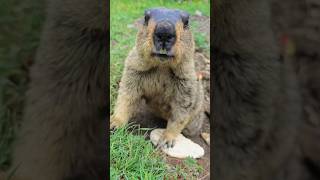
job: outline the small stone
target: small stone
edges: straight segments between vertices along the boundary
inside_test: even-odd
[[[209,80],[210,78],[210,72],[206,71],[198,71],[197,74],[199,80],[199,76],[201,76],[201,80],[204,79],[205,80]]]
[[[210,60],[208,58],[204,58],[204,60],[206,64],[210,64]]]
[[[197,74],[197,78],[198,80],[202,80],[203,78],[203,74],[204,73],[200,72],[195,73]]]
[[[195,158],[199,158],[203,156],[204,154],[204,149],[199,145],[195,143],[189,139],[185,137],[181,134],[180,133],[176,139],[175,146],[172,148],[161,148],[162,151],[168,155],[172,157],[183,159],[184,158],[190,157]],[[155,129],[151,132],[150,137],[150,139],[152,143],[156,146],[161,136],[165,129]]]
[[[209,146],[210,144],[210,134],[208,133],[203,132],[205,133],[201,133],[201,136],[205,141]]]
[[[195,13],[195,15],[200,16],[202,16],[202,12],[198,10],[196,10]]]

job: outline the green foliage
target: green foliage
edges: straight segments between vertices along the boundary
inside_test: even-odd
[[[209,50],[209,45],[206,39],[206,36],[204,34],[200,33],[194,33],[194,38],[195,42],[199,49],[203,49],[201,50],[208,52]]]
[[[150,142],[145,140],[145,136],[143,134],[137,135],[133,135],[131,129],[133,127],[126,127],[115,130],[112,134],[110,140],[110,158],[111,156],[110,167],[111,165],[110,171],[111,179],[137,179],[138,176],[142,179],[164,179],[166,169],[166,165],[163,159],[157,151],[155,150]]]

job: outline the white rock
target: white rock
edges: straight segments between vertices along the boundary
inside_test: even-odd
[[[204,149],[199,145],[195,143],[189,139],[185,137],[181,134],[179,134],[176,140],[175,145],[173,148],[161,148],[162,151],[168,155],[176,158],[180,158],[182,159],[187,157],[198,158],[202,157],[204,154]],[[165,129],[154,129],[151,133],[150,135],[150,139],[153,144],[156,145],[157,145],[158,141]]]

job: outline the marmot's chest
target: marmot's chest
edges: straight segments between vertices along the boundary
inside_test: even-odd
[[[156,69],[154,70],[153,70],[148,73],[142,75],[140,83],[143,96],[148,106],[156,113],[164,118],[168,118],[168,113],[170,113],[171,107],[171,102],[175,95],[175,83],[171,76],[169,71],[165,69]]]
[[[143,94],[147,97],[151,97],[155,98],[157,97],[166,99],[170,97],[174,94],[175,84],[175,82],[173,78],[169,69],[161,69],[158,68],[150,70],[150,72],[146,73],[141,76],[141,80],[140,82],[142,87],[140,88],[143,90]]]

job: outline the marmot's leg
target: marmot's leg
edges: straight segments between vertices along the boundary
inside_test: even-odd
[[[111,117],[110,122],[110,128],[117,128],[126,125],[130,119],[134,117],[138,111],[138,107],[140,106],[141,102],[141,98],[129,93],[125,92],[126,93],[119,93],[115,107],[114,113]]]
[[[187,108],[177,103],[172,103],[176,105],[172,108],[171,116],[168,120],[166,129],[163,134],[158,143],[158,147],[162,147],[163,146],[168,147],[172,147],[174,146],[176,137],[177,137],[191,120],[192,118],[190,112],[192,112],[192,105]],[[192,104],[191,102],[187,104]]]
[[[159,141],[157,146],[160,147],[164,146],[165,147],[170,148],[168,147],[173,147],[175,144],[175,140],[176,138],[181,132],[184,128],[188,122],[188,120],[184,118],[183,119],[169,120],[168,121],[166,129],[163,134]]]

